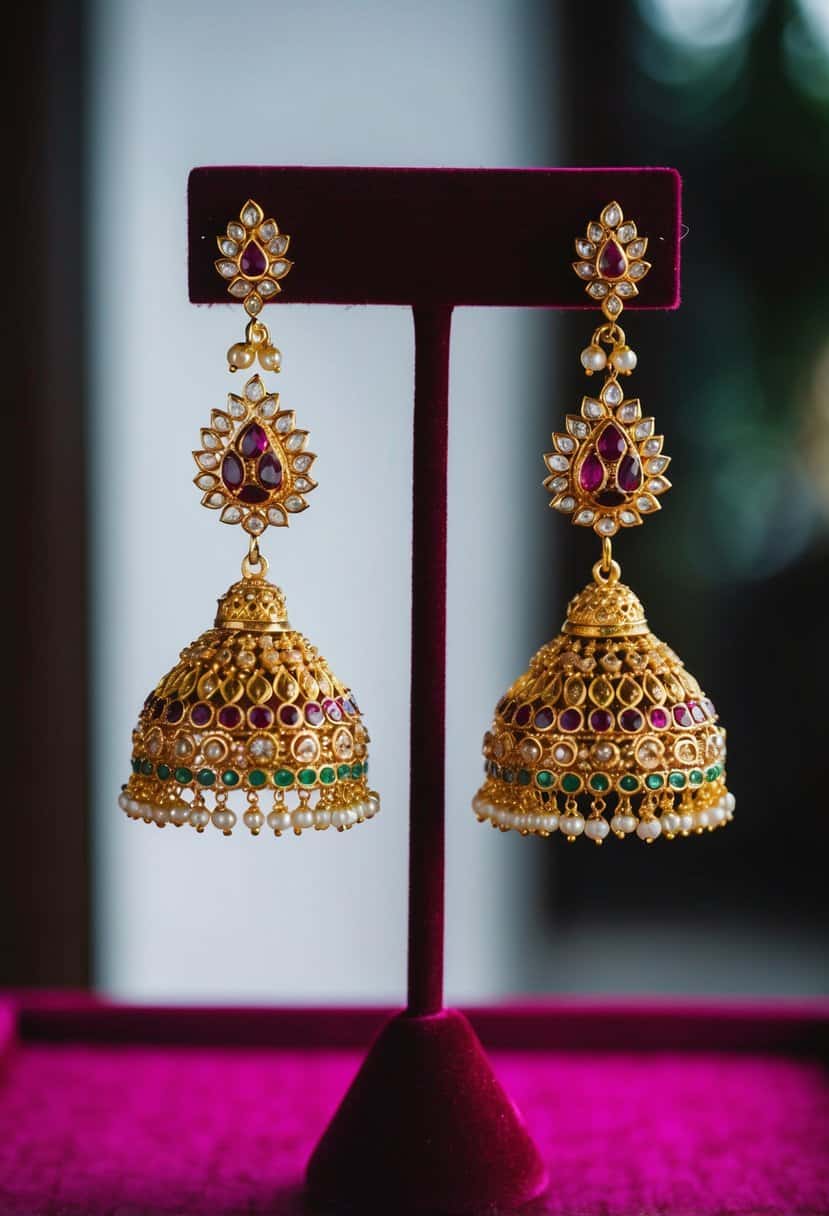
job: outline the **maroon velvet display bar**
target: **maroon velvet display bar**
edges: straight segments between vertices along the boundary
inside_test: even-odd
[[[673,309],[679,304],[680,175],[672,168],[511,169],[419,169],[264,167],[203,167],[192,170],[189,181],[189,293],[195,304],[233,303],[215,269],[216,239],[247,198],[254,197],[292,238],[289,255],[296,263],[275,303],[512,306],[598,310],[571,269],[574,239],[611,199],[616,199],[649,241],[650,272],[640,297],[625,309]]]
[[[676,308],[679,297],[680,178],[673,169],[427,170],[290,168],[195,168],[189,180],[189,288],[194,304],[234,303],[214,267],[217,237],[251,197],[292,237],[290,255],[295,264],[276,303],[399,304],[413,308],[415,327],[412,589],[412,644],[408,1008],[383,1028],[309,1161],[306,1179],[310,1197],[324,1205],[355,1205],[362,1211],[469,1214],[519,1206],[544,1190],[546,1169],[514,1104],[497,1081],[471,1025],[461,1012],[443,1009],[444,873],[444,771],[448,395],[451,309],[456,305],[589,308],[600,324],[602,315],[572,271],[573,241],[613,198],[649,240],[650,274],[639,307]],[[424,754],[434,758],[429,767],[418,763]]]

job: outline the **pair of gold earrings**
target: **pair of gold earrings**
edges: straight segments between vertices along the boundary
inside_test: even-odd
[[[660,498],[670,487],[662,437],[623,384],[638,362],[617,320],[648,272],[647,241],[613,201],[576,241],[574,270],[605,317],[580,357],[585,374],[605,377],[599,391],[583,396],[579,414],[568,414],[545,459],[551,507],[601,538],[602,555],[593,568],[593,581],[571,601],[560,635],[543,647],[497,705],[492,726],[484,738],[485,780],[472,802],[477,819],[503,831],[602,840],[634,834],[647,843],[712,830],[733,818],[734,800],[725,785],[725,737],[713,705],[672,650],[650,633],[640,601],[620,580],[620,569],[612,554],[612,537],[660,509]],[[148,696],[133,735],[132,774],[118,801],[130,818],[231,833],[239,820],[255,836],[267,825],[276,834],[351,827],[375,816],[381,804],[368,782],[368,734],[354,697],[306,638],[290,626],[282,590],[268,581],[258,539],[268,526],[281,527],[307,508],[316,456],[307,449],[308,435],[256,372],[210,419],[194,455],[203,504],[249,535],[240,580],[221,598],[214,626],[181,653],[179,661]],[[291,239],[250,199],[220,237],[216,269],[250,318],[242,340],[227,351],[228,369],[279,373],[282,358],[259,314],[294,264],[286,257]]]

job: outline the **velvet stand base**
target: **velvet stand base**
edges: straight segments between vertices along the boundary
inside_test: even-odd
[[[518,1110],[497,1081],[479,1041],[467,1019],[456,1010],[444,1010],[431,1016],[413,1017],[402,1014],[392,1019],[379,1034],[310,1160],[306,1177],[311,1202],[324,1210],[465,1216],[519,1207],[545,1190],[546,1172]]]

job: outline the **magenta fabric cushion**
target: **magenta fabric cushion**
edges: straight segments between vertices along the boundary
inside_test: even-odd
[[[300,1188],[308,1157],[362,1061],[364,1051],[313,1049],[320,1027],[309,1024],[309,1050],[24,1042],[7,1056],[0,1092],[0,1212],[5,1216],[235,1216],[264,1213],[297,1214],[303,1210]],[[829,1090],[821,1065],[812,1059],[750,1051],[626,1051],[635,1040],[609,1010],[605,1035],[619,1050],[493,1051],[490,1058],[499,1080],[522,1111],[552,1178],[548,1194],[529,1205],[533,1216],[815,1216],[829,1212]],[[362,1167],[372,1169],[372,1143],[368,1135],[362,1149]],[[709,1019],[710,1042],[718,1038],[717,1020]]]

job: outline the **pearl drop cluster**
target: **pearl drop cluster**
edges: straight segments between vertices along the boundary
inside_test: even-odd
[[[630,374],[637,366],[638,358],[634,350],[626,345],[619,345],[611,352],[609,357],[601,347],[592,343],[581,351],[580,360],[583,368],[588,375],[604,370],[609,362],[616,371],[626,375]]]
[[[380,809],[380,796],[372,790],[366,798],[350,807],[333,809],[322,807],[312,808],[305,804],[291,811],[286,808],[276,808],[266,816],[256,807],[247,808],[242,817],[242,822],[252,835],[258,835],[266,822],[277,836],[290,831],[297,835],[308,829],[321,830],[333,827],[340,831],[350,829],[353,825],[374,818]],[[133,799],[126,790],[119,795],[118,805],[130,818],[156,824],[161,827],[169,823],[179,826],[188,823],[201,833],[210,823],[228,837],[237,823],[237,814],[225,805],[218,806],[212,812],[202,805],[192,806],[182,801],[165,806],[155,806]]]
[[[714,805],[688,810],[681,804],[678,810],[664,810],[659,817],[646,813],[640,818],[629,811],[615,813],[609,823],[603,816],[595,813],[586,818],[578,811],[567,811],[562,814],[553,809],[541,812],[517,811],[491,803],[479,793],[472,801],[472,809],[479,820],[502,830],[516,830],[524,834],[550,835],[557,830],[571,841],[582,834],[600,845],[611,831],[620,839],[633,834],[646,843],[651,843],[662,834],[668,839],[714,829],[732,820],[735,808],[735,796],[727,791]]]

